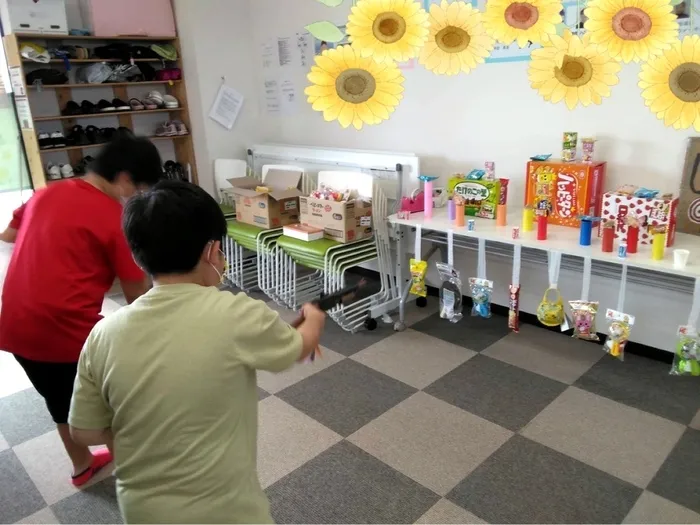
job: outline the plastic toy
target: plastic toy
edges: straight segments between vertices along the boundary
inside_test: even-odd
[[[676,350],[674,355],[674,359],[670,373],[672,375],[681,375],[700,376],[700,337],[695,330],[686,327],[682,327],[679,331],[679,338],[676,345]]]
[[[607,337],[604,346],[604,350],[612,356],[620,360],[624,360],[624,350],[626,345],[629,340],[631,329],[635,321],[635,317],[609,308],[606,312],[606,319],[609,323]]]
[[[410,293],[419,297],[427,297],[427,288],[425,283],[425,279],[427,272],[427,262],[422,260],[410,259],[410,270],[412,281]]]
[[[440,312],[440,317],[448,320],[453,323],[457,322],[463,317],[462,312],[462,283],[459,271],[449,264],[438,262],[436,265],[442,284],[439,292]]]
[[[470,278],[469,281],[473,303],[471,315],[489,319],[491,316],[491,301],[493,290],[493,282],[485,279],[474,278]]]
[[[572,337],[590,341],[599,341],[595,325],[595,318],[597,314],[599,303],[597,302],[579,300],[569,302],[572,312],[574,324],[574,332]]]
[[[563,301],[560,293],[558,289],[549,287],[545,292],[542,300],[537,309],[537,318],[544,326],[555,327],[560,325],[565,321],[565,317]],[[552,301],[548,299],[550,292],[556,292],[556,299]]]

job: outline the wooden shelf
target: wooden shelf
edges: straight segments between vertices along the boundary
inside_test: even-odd
[[[15,33],[14,36],[20,40],[32,39],[47,40],[75,40],[98,41],[113,41],[117,40],[122,41],[164,41],[171,42],[177,40],[177,37],[169,36],[138,36],[140,35],[127,36],[129,35],[112,37],[94,36],[79,36],[59,34],[20,33]]]
[[[129,62],[121,59],[103,59],[99,58],[83,59],[77,59],[69,58],[67,59],[71,64],[82,63],[100,63],[104,62],[111,63]],[[144,59],[133,59],[135,63],[142,62],[155,62],[157,63],[162,61],[162,59],[156,58],[146,58]],[[22,63],[32,64],[40,66],[45,63],[23,58]],[[64,63],[64,59],[51,59],[48,63]],[[173,62],[167,60],[165,62]]]
[[[101,143],[97,144],[92,144],[77,146],[71,146],[59,148],[40,149],[40,154],[58,152],[71,151],[94,148],[98,148],[102,146],[107,143]],[[185,135],[167,136],[150,136],[145,137],[152,141],[167,140],[179,140],[189,138],[190,134]]]
[[[113,83],[90,83],[74,84],[44,85],[43,84],[42,89],[73,88],[84,88],[107,87],[124,87],[146,85],[160,85],[173,83],[177,84],[183,81],[182,80],[166,81],[147,81],[135,82]],[[38,89],[34,84],[26,86],[29,89]]]
[[[93,118],[112,117],[122,115],[154,114],[176,112],[184,111],[187,108],[180,107],[173,109],[142,110],[132,111],[117,111],[89,114],[62,116],[34,117],[34,122],[42,122],[67,120]]]

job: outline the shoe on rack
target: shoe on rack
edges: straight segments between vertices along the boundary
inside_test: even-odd
[[[129,111],[131,110],[131,106],[122,100],[118,98],[114,98],[116,99],[113,99],[112,104],[115,108],[116,111]]]
[[[85,175],[88,170],[90,165],[95,159],[91,156],[86,156],[75,166],[74,170],[74,174],[80,176]]]
[[[40,150],[51,149],[55,147],[52,141],[49,133],[43,132],[38,133],[38,141]]]
[[[171,122],[171,124],[175,126],[177,131],[177,135],[181,136],[188,135],[189,133],[187,128],[185,124],[180,120],[176,120]]]
[[[116,131],[116,136],[126,138],[134,138],[135,136],[134,131],[129,128],[121,126]]]
[[[65,107],[62,111],[62,115],[67,116],[81,115],[81,106],[76,103],[76,102],[71,100],[67,103]]]
[[[164,164],[163,169],[164,175],[166,179],[171,180],[175,180],[176,178],[175,167],[175,162],[173,161],[168,161]]]
[[[85,132],[90,144],[100,144],[104,142],[104,138],[101,131],[96,126],[92,125],[85,128]]]
[[[52,181],[61,179],[61,170],[59,166],[52,163],[48,163],[46,172],[47,174],[47,179]]]
[[[165,106],[164,97],[159,91],[155,90],[148,93],[147,98],[154,102],[157,106],[158,108],[162,108]]]
[[[168,121],[159,126],[156,131],[155,135],[158,137],[172,137],[178,135],[178,130],[176,126],[172,121]]]
[[[101,99],[97,104],[98,113],[99,112],[112,112],[116,111],[116,108],[113,103],[110,102],[104,99]]]
[[[146,109],[144,103],[140,100],[136,98],[131,98],[129,102],[131,112],[132,111],[141,111]]]
[[[184,167],[180,162],[176,162],[175,165],[174,171],[177,179],[186,182],[188,181],[188,177],[186,171]]]
[[[71,132],[68,137],[68,143],[75,146],[81,146],[90,144],[90,140],[89,140],[83,127],[79,125],[77,125],[72,128]]]
[[[99,130],[102,140],[102,142],[109,142],[116,137],[117,133],[117,132],[116,128],[108,127],[110,128],[103,128]]]
[[[62,132],[52,132],[50,138],[54,148],[63,148],[67,146],[67,142],[65,137]]]
[[[90,114],[94,114],[98,112],[98,110],[95,104],[87,100],[83,100],[80,106],[81,112],[81,114],[87,115]]]
[[[165,95],[163,99],[164,103],[166,109],[178,109],[180,106],[179,101],[174,96],[170,95]]]
[[[63,179],[66,179],[73,178],[75,174],[73,169],[71,165],[67,164],[64,164],[60,166],[60,173]]]

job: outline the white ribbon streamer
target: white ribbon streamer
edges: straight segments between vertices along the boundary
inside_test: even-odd
[[[454,266],[454,231],[449,229],[447,233],[448,257],[448,263],[450,266]]]
[[[622,271],[618,296],[617,311],[620,312],[624,312],[624,306],[626,291],[626,287],[627,275],[628,269],[626,264],[622,264]]]
[[[486,250],[485,245],[486,241],[485,238],[478,238],[478,257],[477,274],[477,278],[482,279],[486,279]]]
[[[520,286],[521,261],[521,256],[522,246],[519,244],[514,245],[513,264],[511,284],[514,286]]]
[[[557,288],[561,262],[562,253],[559,251],[548,251],[548,268],[549,274],[550,288]]]
[[[592,261],[590,257],[583,257],[583,278],[581,296],[581,301],[588,301],[589,299],[590,286],[591,282]]]
[[[419,223],[416,227],[415,238],[414,254],[415,260],[419,261],[422,260],[422,227]]]

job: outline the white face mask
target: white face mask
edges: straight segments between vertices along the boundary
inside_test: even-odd
[[[212,242],[209,249],[208,256],[209,263],[219,277],[219,284],[224,284],[226,281],[224,274],[222,274],[210,260],[211,258],[211,251],[215,243]],[[225,263],[224,268],[225,273],[228,265],[223,251],[219,249],[218,251],[221,253],[224,258]]]

